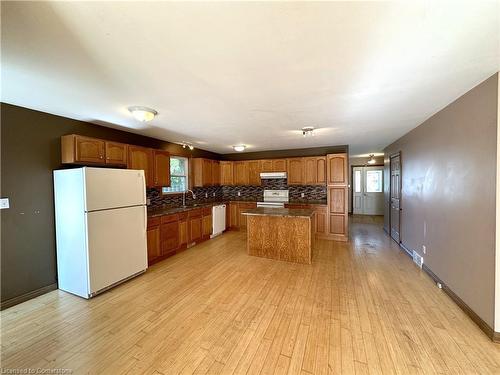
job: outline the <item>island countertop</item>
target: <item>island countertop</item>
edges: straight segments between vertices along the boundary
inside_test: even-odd
[[[258,207],[258,208],[246,210],[247,211],[242,212],[242,215],[251,216],[268,216],[289,217],[296,217],[309,218],[314,215],[315,211],[311,209],[304,209],[282,208],[278,208]]]

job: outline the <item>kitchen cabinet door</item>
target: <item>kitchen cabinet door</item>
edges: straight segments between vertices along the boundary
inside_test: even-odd
[[[304,183],[304,162],[302,158],[293,158],[287,159],[288,179],[288,185],[300,185]]]
[[[273,161],[271,160],[261,160],[261,172],[273,172]]]
[[[151,149],[138,146],[129,145],[128,150],[128,168],[131,169],[144,170],[145,176],[146,186],[150,187],[154,186],[153,175],[153,150]]]
[[[171,255],[175,253],[175,251],[179,246],[179,222],[176,220],[171,222],[161,224],[161,248],[162,256]]]
[[[209,238],[212,233],[212,216],[211,214],[209,215],[203,216],[202,224],[203,228],[202,229],[203,233],[203,237],[208,238]]]
[[[317,157],[316,160],[316,180],[317,184],[324,185],[326,184],[326,173],[327,175],[326,168],[326,156],[322,156],[324,157]]]
[[[154,176],[154,185],[164,187],[170,186],[170,154],[166,151],[158,150],[154,150],[154,160],[153,164]]]
[[[313,185],[317,183],[317,158],[315,157],[306,157],[308,158],[304,158],[304,184],[309,185]]]
[[[319,234],[326,234],[327,232],[328,215],[327,208],[321,207],[322,208],[317,208],[315,209],[316,213],[316,233]]]
[[[148,227],[147,232],[147,245],[148,261],[149,265],[153,261],[161,256],[161,250],[160,229],[160,225],[155,225],[157,226]]]
[[[273,171],[276,172],[287,172],[287,159],[276,159],[272,160]]]
[[[252,160],[247,162],[248,164],[248,184],[251,185],[260,186],[261,184],[261,180],[260,176],[261,170],[261,162],[258,160]]]
[[[212,184],[212,160],[208,159],[202,159],[202,178],[203,186],[211,186]]]
[[[239,220],[238,203],[236,202],[231,202],[230,205],[230,227],[233,228],[237,229],[239,226]]]
[[[234,163],[234,181],[235,185],[248,185],[249,181],[248,167],[248,163],[245,161],[239,161]]]
[[[344,154],[329,154],[326,159],[327,165],[327,181],[328,185],[347,185],[347,156],[344,152]]]
[[[77,135],[75,138],[75,161],[84,163],[88,162],[93,163],[104,163],[105,143],[103,140],[86,137]]]
[[[201,240],[202,236],[202,219],[201,212],[200,210],[200,214],[195,216],[189,217],[188,222],[188,243],[197,242]]]
[[[234,184],[233,173],[233,162],[229,161],[221,161],[220,164],[220,173],[221,185],[226,185],[224,186],[232,185]]]
[[[105,141],[105,146],[106,164],[123,166],[127,166],[127,145],[122,143]]]
[[[181,220],[179,223],[179,245],[180,247],[184,247],[188,242],[188,221],[186,220]]]
[[[240,202],[239,204],[238,202],[238,227],[240,231],[246,231],[247,225],[247,216],[242,213],[250,209],[256,208],[256,203],[244,203]]]
[[[221,184],[220,177],[220,165],[219,161],[213,160],[212,163],[212,185],[216,185],[217,186]]]

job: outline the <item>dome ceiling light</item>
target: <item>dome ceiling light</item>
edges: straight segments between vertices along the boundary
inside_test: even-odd
[[[314,130],[315,128],[311,126],[306,126],[308,127],[304,127],[301,129],[303,137],[309,137],[314,136]]]
[[[246,149],[246,145],[236,145],[234,146],[233,147],[234,151],[241,152],[245,150]]]
[[[147,122],[153,120],[156,115],[159,113],[155,110],[147,107],[141,106],[132,106],[128,108],[129,112],[133,115],[136,120],[143,122]]]

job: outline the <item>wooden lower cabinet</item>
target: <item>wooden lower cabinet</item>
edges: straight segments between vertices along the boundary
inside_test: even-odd
[[[188,246],[194,242],[199,242],[202,238],[202,209],[196,209],[188,212]]]
[[[286,208],[307,209],[313,209],[316,214],[314,217],[314,223],[315,233],[317,237],[327,236],[326,235],[328,232],[328,206],[319,204],[296,204],[293,203],[284,205]]]
[[[151,264],[156,260],[161,257],[161,250],[160,227],[160,217],[156,217],[148,220],[147,231],[147,243],[148,263]]]
[[[247,210],[252,209],[257,207],[257,206],[256,202],[239,202],[238,205],[238,229],[241,231],[246,231],[247,227],[247,217],[248,216],[241,214]]]
[[[177,219],[175,221],[161,224],[161,248],[162,256],[167,256],[175,254],[176,251],[179,246],[179,223]]]
[[[186,248],[188,243],[188,223],[187,212],[179,214],[179,246],[181,250]]]
[[[229,211],[230,211],[229,215],[230,219],[229,219],[227,227],[233,229],[237,229],[239,226],[239,222],[238,218],[239,214],[238,209],[238,203],[236,202],[230,202],[229,207]]]
[[[204,215],[202,219],[202,228],[203,238],[205,239],[209,239],[211,234],[212,234],[212,215],[210,214],[208,215]]]

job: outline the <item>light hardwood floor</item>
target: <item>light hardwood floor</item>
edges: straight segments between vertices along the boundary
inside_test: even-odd
[[[2,312],[2,368],[68,368],[74,373],[117,374],[283,374],[487,374],[500,373],[500,346],[492,343],[466,315],[383,234],[380,224],[356,224],[352,226],[350,243],[318,241],[312,265],[302,265],[246,256],[244,234],[232,232],[205,243],[151,267],[146,274],[88,301],[60,291],[55,291]]]

